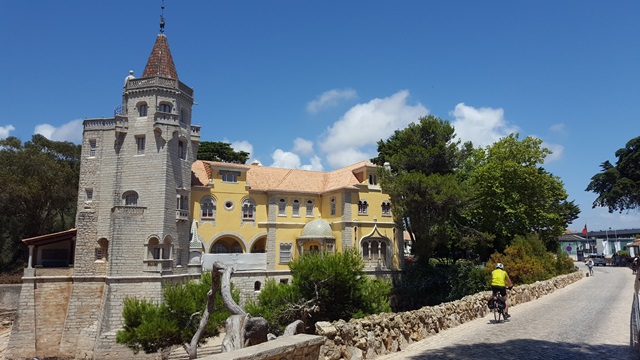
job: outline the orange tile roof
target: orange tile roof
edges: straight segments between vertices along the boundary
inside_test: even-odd
[[[157,77],[155,76],[174,79],[178,79],[177,71],[171,54],[166,36],[163,34],[159,34],[154,45],[142,75],[143,78],[148,77]]]
[[[360,183],[354,175],[354,171],[368,167],[376,168],[376,165],[368,161],[364,161],[339,169],[329,172],[324,172],[253,165],[245,165],[206,161],[196,161],[193,165],[192,170],[199,184],[207,184],[211,175],[210,168],[247,169],[247,181],[253,191],[300,193],[309,193],[318,194],[348,188],[356,189],[356,186]]]

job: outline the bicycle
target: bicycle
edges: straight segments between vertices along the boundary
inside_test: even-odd
[[[488,306],[492,311],[494,315],[494,323],[499,323],[508,320],[509,315],[505,316],[504,310],[506,306],[505,302],[497,295],[499,295],[497,291],[494,291],[488,303]],[[511,290],[508,287],[507,290]]]

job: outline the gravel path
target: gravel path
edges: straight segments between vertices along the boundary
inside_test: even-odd
[[[593,277],[585,278],[565,288],[536,300],[510,308],[511,319],[505,323],[492,324],[493,314],[444,331],[412,345],[403,351],[376,358],[382,360],[412,359],[416,360],[467,359],[487,359],[493,357],[497,359],[564,359],[597,360],[610,359],[623,360],[640,359],[640,355],[629,346],[629,322],[633,296],[634,277],[629,268],[607,267],[595,267]],[[581,271],[587,271],[580,263]]]

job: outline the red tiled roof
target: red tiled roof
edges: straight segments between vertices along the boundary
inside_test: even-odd
[[[177,72],[172,57],[166,36],[163,34],[159,34],[154,45],[143,73],[141,77],[157,77],[155,76],[174,79],[178,79]]]
[[[366,167],[376,168],[376,165],[367,161],[363,161],[346,167],[328,172],[313,171],[253,165],[235,164],[198,160],[192,165],[193,179],[192,185],[199,186],[207,184],[212,175],[211,168],[234,168],[247,171],[247,181],[251,187],[252,191],[272,191],[319,194],[342,189],[356,189],[360,182],[354,173]]]

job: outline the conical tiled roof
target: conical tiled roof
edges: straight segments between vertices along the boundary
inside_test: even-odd
[[[178,79],[177,72],[171,54],[166,36],[163,34],[159,34],[157,38],[143,73],[141,77],[153,77],[158,76],[167,78]]]

